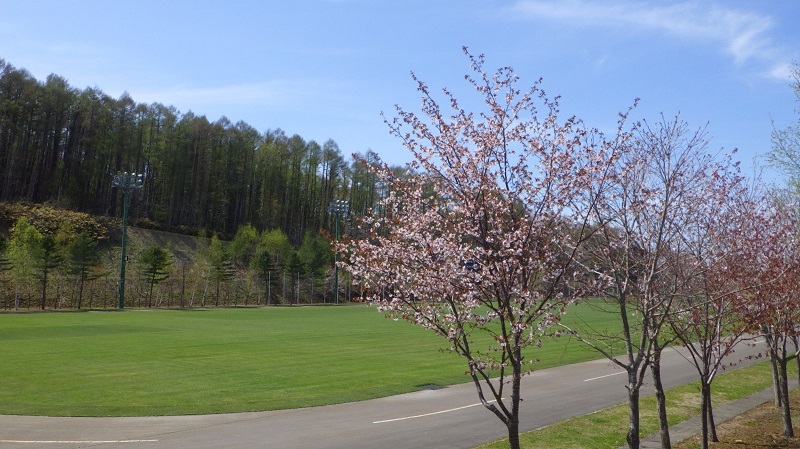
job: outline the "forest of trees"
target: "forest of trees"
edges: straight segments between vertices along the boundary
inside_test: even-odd
[[[60,208],[106,216],[121,216],[121,194],[111,186],[114,174],[121,171],[143,174],[143,188],[132,195],[130,209],[131,222],[142,226],[194,235],[201,229],[230,240],[240,226],[249,224],[260,230],[281,229],[293,245],[299,246],[306,233],[318,234],[320,230],[334,228],[328,206],[332,200],[347,200],[353,213],[363,212],[375,203],[379,190],[374,179],[362,165],[345,158],[333,139],[320,144],[275,128],[262,132],[242,121],[235,123],[224,117],[212,122],[204,116],[190,112],[182,113],[172,106],[138,103],[126,93],[116,100],[97,88],[75,89],[63,78],[54,74],[40,82],[24,69],[14,67],[0,58],[0,202],[48,203]],[[377,154],[367,150],[363,156],[366,161],[377,161]]]

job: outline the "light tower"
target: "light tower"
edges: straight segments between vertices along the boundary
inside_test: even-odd
[[[328,210],[331,213],[335,214],[335,239],[338,244],[339,238],[339,224],[340,216],[349,214],[349,203],[345,200],[335,200],[330,203]],[[334,253],[334,301],[337,305],[339,301],[338,264],[338,249]]]
[[[125,276],[126,256],[127,224],[128,210],[130,198],[130,193],[132,189],[141,189],[143,186],[143,174],[123,172],[117,172],[114,176],[112,183],[112,187],[121,189],[123,193],[123,226],[121,248],[121,254],[120,277],[118,295],[119,305],[119,309],[124,309]]]

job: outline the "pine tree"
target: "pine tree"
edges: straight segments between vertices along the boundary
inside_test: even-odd
[[[81,308],[84,284],[88,281],[95,279],[90,276],[91,270],[99,264],[99,257],[96,250],[97,244],[96,240],[81,232],[72,242],[69,247],[69,272],[78,277],[78,296],[76,304],[78,310]]]
[[[168,250],[160,246],[155,245],[145,249],[140,255],[138,263],[139,272],[149,285],[149,291],[147,305],[148,308],[152,307],[152,298],[154,286],[163,281],[169,277],[172,264],[170,254]]]

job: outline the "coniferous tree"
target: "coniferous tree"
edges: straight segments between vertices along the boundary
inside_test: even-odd
[[[76,304],[77,309],[81,308],[83,296],[84,284],[94,278],[91,275],[91,270],[99,264],[99,257],[97,251],[97,241],[84,233],[81,233],[72,241],[69,247],[69,272],[78,277],[78,296]]]
[[[291,277],[293,287],[290,296],[290,305],[292,302],[299,304],[300,298],[300,282],[306,274],[304,265],[297,251],[292,251],[287,260],[286,271]]]
[[[60,253],[59,248],[54,237],[50,235],[44,235],[40,241],[40,247],[36,248],[34,253],[36,258],[36,266],[38,270],[38,274],[41,284],[41,301],[40,308],[44,311],[46,304],[48,275],[55,269],[61,265],[63,257]]]
[[[271,305],[272,290],[277,284],[276,267],[272,257],[268,249],[261,249],[254,260],[254,267],[257,271],[262,282],[263,282],[265,289],[265,305]]]
[[[147,304],[148,308],[152,307],[152,299],[154,286],[167,279],[170,275],[172,263],[170,254],[168,250],[158,245],[154,245],[143,250],[139,257],[138,264],[138,268],[141,275],[146,281],[149,286],[149,290]]]
[[[235,266],[232,261],[229,253],[215,233],[212,237],[210,245],[208,249],[208,257],[210,265],[211,277],[215,284],[215,306],[219,306],[220,292],[221,284],[230,280],[235,276]]]

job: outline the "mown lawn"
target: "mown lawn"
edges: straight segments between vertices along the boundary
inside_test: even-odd
[[[0,414],[67,416],[133,416],[220,413],[294,408],[360,400],[412,391],[429,384],[446,385],[468,381],[463,360],[447,350],[446,341],[410,323],[392,321],[368,306],[342,306],[338,307],[287,307],[239,309],[123,311],[0,314]],[[545,341],[543,347],[530,351],[529,358],[539,358],[536,369],[597,358],[597,354],[568,339]],[[605,326],[610,317],[579,306],[566,317]]]
[[[525,433],[520,436],[521,447],[525,449],[614,449],[624,446],[629,416],[627,403],[622,403],[597,412],[565,420],[538,430]],[[713,402],[716,407],[759,391],[771,385],[772,380],[769,362],[764,361],[756,364],[726,372],[717,377],[713,384]],[[699,383],[695,382],[666,391],[669,425],[674,425],[699,414],[700,408]],[[659,430],[655,398],[653,394],[642,397],[640,404],[640,434],[642,438],[655,433]],[[503,449],[508,447],[508,439],[503,439],[488,444],[479,446],[474,449]]]

